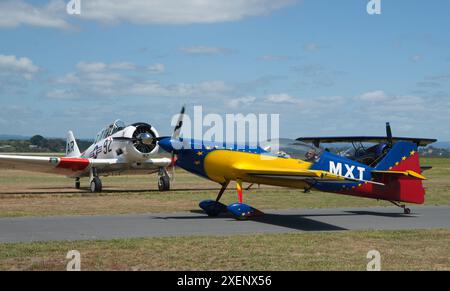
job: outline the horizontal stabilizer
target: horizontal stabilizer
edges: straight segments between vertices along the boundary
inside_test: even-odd
[[[401,171],[387,171],[375,170],[370,172],[375,175],[377,174],[396,175],[402,175],[411,177],[416,178],[422,180],[426,180],[426,177],[416,172],[411,170]]]

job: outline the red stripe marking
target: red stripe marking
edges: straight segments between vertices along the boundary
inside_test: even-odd
[[[237,185],[236,183],[238,196],[239,203],[241,203],[242,205],[243,199],[243,194],[242,190],[241,181],[237,181]]]
[[[81,171],[85,169],[89,166],[89,159],[81,158],[66,158],[62,157],[64,158],[60,158],[60,162],[57,166],[57,168],[69,169],[73,171]]]

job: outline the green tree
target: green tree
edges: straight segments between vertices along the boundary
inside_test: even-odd
[[[29,139],[32,145],[35,145],[41,147],[45,146],[47,143],[47,141],[43,136],[39,135],[35,135]]]

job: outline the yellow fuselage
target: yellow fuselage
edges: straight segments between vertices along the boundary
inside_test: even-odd
[[[227,150],[214,150],[207,154],[204,161],[204,166],[205,172],[210,179],[221,184],[227,181],[240,180],[244,182],[277,186],[281,186],[297,188],[310,188],[303,180],[295,179],[280,179],[272,175],[265,177],[251,175],[251,170],[248,169],[256,168],[260,174],[266,168],[268,173],[273,172],[274,169],[283,169],[283,171],[295,171],[308,169],[311,167],[311,163],[296,159],[288,158],[281,158],[258,154]]]

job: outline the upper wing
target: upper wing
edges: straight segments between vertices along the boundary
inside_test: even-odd
[[[343,136],[341,137],[301,137],[296,140],[301,141],[307,143],[312,143],[317,146],[321,143],[331,143],[354,142],[368,142],[375,143],[386,142],[387,139],[386,136]],[[436,139],[422,138],[400,137],[392,137],[393,142],[404,141],[410,141],[415,143],[419,146],[425,146],[429,144],[433,143],[437,141]]]

